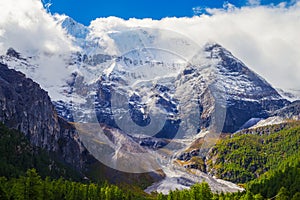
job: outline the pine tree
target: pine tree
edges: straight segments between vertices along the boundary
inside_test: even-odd
[[[163,194],[161,193],[160,192],[157,196],[157,200],[164,200],[165,199]]]
[[[196,185],[192,186],[191,190],[193,191],[194,198],[196,199],[207,200],[211,200],[213,196],[213,195],[209,186],[206,182],[204,182],[200,184],[194,184]]]
[[[289,195],[287,189],[285,187],[281,187],[277,195],[276,196],[276,200],[289,200]]]
[[[241,200],[254,200],[253,194],[249,191],[248,190],[244,196],[242,196]]]
[[[300,192],[298,192],[294,194],[292,198],[292,200],[299,200],[300,198]]]
[[[41,187],[42,189],[41,179],[39,175],[37,173],[35,169],[29,169],[26,173],[26,187],[25,185],[26,190],[24,198],[27,199],[32,200],[36,200],[41,199]]]
[[[7,198],[8,200],[7,195],[7,194],[5,190],[7,189],[5,187],[7,180],[5,177],[0,177],[0,199],[6,200]]]
[[[264,197],[260,194],[256,194],[255,196],[254,194],[254,199],[257,200],[264,200]]]

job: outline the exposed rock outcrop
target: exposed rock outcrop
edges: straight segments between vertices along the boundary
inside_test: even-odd
[[[33,145],[41,147],[52,152],[58,153],[66,163],[72,165],[75,169],[80,170],[84,169],[84,164],[88,158],[88,155],[85,149],[79,140],[78,134],[73,126],[57,115],[54,107],[46,91],[42,90],[38,84],[27,78],[22,73],[6,68],[8,67],[0,63],[0,121],[7,125],[8,127],[16,129],[24,133]]]

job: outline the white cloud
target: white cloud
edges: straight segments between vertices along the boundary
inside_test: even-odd
[[[199,15],[204,13],[205,12],[205,8],[203,8],[199,6],[197,7],[192,8],[194,15]]]
[[[52,16],[45,11],[42,4],[39,0],[1,0],[0,3],[0,53],[3,54],[10,46],[23,53],[31,54],[35,52],[42,52],[51,53],[69,51],[71,47],[71,42],[67,39],[63,30],[57,25]]]
[[[112,48],[114,41],[107,37],[107,31],[114,31],[123,30],[129,27],[145,27],[166,29],[178,32],[187,36],[199,44],[202,45],[208,41],[214,41],[219,43],[229,50],[237,57],[242,60],[245,64],[277,87],[288,88],[300,88],[300,41],[299,37],[300,29],[300,1],[295,1],[293,6],[287,7],[285,3],[277,6],[254,6],[239,8],[226,4],[224,9],[207,9],[206,11],[210,15],[203,15],[190,18],[165,18],[161,20],[143,19],[134,19],[124,20],[116,17],[100,18],[92,21],[90,27],[93,31],[91,37],[100,37],[99,42],[107,46],[107,52],[113,52]],[[0,0],[0,54],[4,54],[7,48],[12,47],[23,53],[42,52],[61,52],[70,51],[72,47],[70,40],[66,37],[62,28],[58,27],[52,16],[48,14],[39,0]],[[249,0],[249,4],[255,4],[256,0]]]
[[[248,4],[251,6],[256,6],[260,5],[261,1],[259,0],[248,0]]]
[[[300,88],[300,41],[299,37],[300,29],[300,2],[288,8],[284,5],[272,6],[258,6],[238,8],[230,6],[226,9],[208,9],[209,15],[196,16],[192,18],[165,18],[161,20],[143,19],[134,19],[124,20],[116,17],[102,18],[97,19],[92,22],[90,27],[94,30],[94,34],[101,32],[124,30],[129,27],[140,27],[161,28],[176,31],[189,37],[199,44],[202,45],[208,41],[214,41],[219,43],[229,50],[237,57],[243,61],[246,65],[265,78],[276,87],[287,88]]]
[[[71,39],[67,36],[64,30],[55,22],[54,17],[47,13],[42,4],[39,0],[0,0],[0,55],[5,54],[8,48],[12,47],[24,56],[33,56],[33,59],[30,59],[30,63],[38,67],[33,70],[31,68],[21,67],[18,65],[12,65],[9,67],[14,67],[26,74],[26,76],[32,79],[41,85],[42,88],[48,91],[52,99],[62,99],[61,94],[62,86],[65,85],[65,81],[70,72],[66,67],[65,57],[74,49]]]
[[[223,9],[227,11],[234,11],[234,10],[236,7],[232,4],[226,1],[223,3]]]

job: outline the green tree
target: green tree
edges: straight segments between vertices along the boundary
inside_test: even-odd
[[[277,195],[276,196],[276,200],[289,200],[289,195],[287,189],[285,187],[281,187]]]
[[[8,200],[7,196],[6,189],[5,185],[6,186],[7,179],[4,177],[0,177],[0,199],[6,200],[7,198]]]
[[[254,199],[257,200],[264,200],[264,197],[260,194],[256,194],[255,196],[254,194]]]
[[[209,200],[211,200],[213,196],[213,195],[209,186],[206,182],[204,182],[200,184],[196,184],[191,187],[192,192],[194,197],[194,199]]]
[[[41,178],[37,173],[35,169],[29,169],[26,173],[26,179],[25,194],[24,198],[30,200],[35,200],[42,199],[41,193],[42,189],[42,185]]]
[[[254,200],[253,194],[249,191],[248,190],[244,196],[242,196],[241,200]]]
[[[299,200],[300,198],[300,192],[298,192],[294,194],[292,198],[292,200]]]

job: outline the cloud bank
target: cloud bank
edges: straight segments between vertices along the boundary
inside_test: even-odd
[[[252,6],[259,4],[259,1],[248,1],[251,6],[247,7],[237,8],[232,5],[225,5],[225,9],[206,9],[207,14],[191,17],[193,18],[165,18],[160,20],[144,19],[134,19],[125,20],[115,17],[99,18],[91,22],[90,27],[93,31],[94,36],[102,36],[109,31],[118,31],[133,27],[143,27],[167,29],[178,32],[187,36],[196,42],[201,45],[209,41],[214,41],[222,45],[229,50],[249,67],[272,83],[275,87],[300,89],[300,40],[299,36],[300,30],[300,2],[296,3],[292,6],[287,7],[284,3],[274,6]]]
[[[115,17],[99,18],[91,22],[89,27],[92,31],[90,37],[102,37],[102,41],[114,42],[107,36],[106,32],[117,30],[123,30],[132,27],[143,27],[167,29],[178,32],[190,38],[201,45],[209,41],[213,41],[219,43],[229,50],[249,67],[265,78],[276,87],[300,89],[300,2],[295,0],[293,5],[288,5],[284,3],[274,6],[259,6],[260,0],[248,0],[249,6],[237,8],[230,4],[224,5],[224,9],[206,9],[204,14],[190,18],[165,18],[160,20],[144,19],[133,19],[125,20]],[[3,54],[10,46],[25,54],[32,54],[38,52],[58,53],[71,51],[73,48],[70,38],[66,36],[65,31],[55,22],[54,17],[47,13],[40,0],[0,0],[0,54]],[[195,8],[193,11],[202,13],[203,8]]]
[[[25,54],[31,55],[37,52],[53,53],[60,52],[69,51],[72,47],[70,40],[66,36],[62,28],[59,27],[51,15],[47,13],[40,0],[1,0],[0,3],[0,53],[3,54],[10,46]]]

